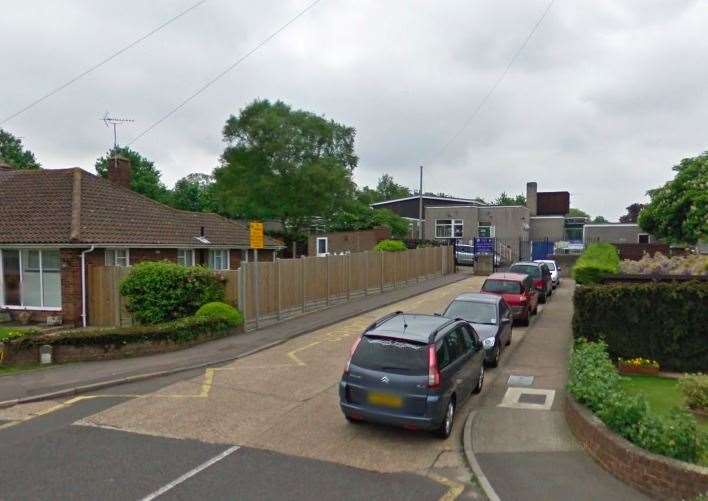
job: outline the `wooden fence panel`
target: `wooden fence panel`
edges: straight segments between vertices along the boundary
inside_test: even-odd
[[[125,308],[125,300],[119,293],[120,282],[129,274],[129,268],[119,267],[89,266],[87,275],[87,323],[91,326],[125,326],[133,324],[132,317]]]

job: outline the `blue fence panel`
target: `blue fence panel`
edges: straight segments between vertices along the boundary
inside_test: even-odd
[[[550,256],[554,254],[554,249],[555,245],[553,241],[543,240],[545,241],[532,241],[532,260],[542,259],[546,259]]]

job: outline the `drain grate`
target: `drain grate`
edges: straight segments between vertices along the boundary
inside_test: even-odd
[[[544,405],[546,402],[546,395],[542,394],[521,393],[518,399],[518,402],[524,404],[524,403],[529,404]]]
[[[510,375],[508,379],[507,386],[532,386],[534,381],[534,376],[524,375]]]

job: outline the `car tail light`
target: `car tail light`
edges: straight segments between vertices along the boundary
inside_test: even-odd
[[[428,382],[428,386],[432,388],[439,386],[440,382],[440,373],[438,369],[437,360],[436,349],[434,344],[429,346],[429,363]]]
[[[535,279],[533,283],[535,288],[539,289],[543,289],[544,286],[543,279]]]
[[[519,296],[519,302],[522,304],[526,303],[527,299],[527,297],[523,294]]]
[[[349,357],[345,367],[344,374],[348,373],[349,371],[352,358],[361,340],[361,337],[358,337],[355,341],[351,348]]]

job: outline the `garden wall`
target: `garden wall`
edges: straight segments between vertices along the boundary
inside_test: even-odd
[[[574,435],[592,457],[604,468],[617,477],[658,499],[691,499],[708,491],[708,468],[676,460],[648,452],[632,444],[607,428],[598,418],[568,395],[566,399],[564,408],[566,420]]]

